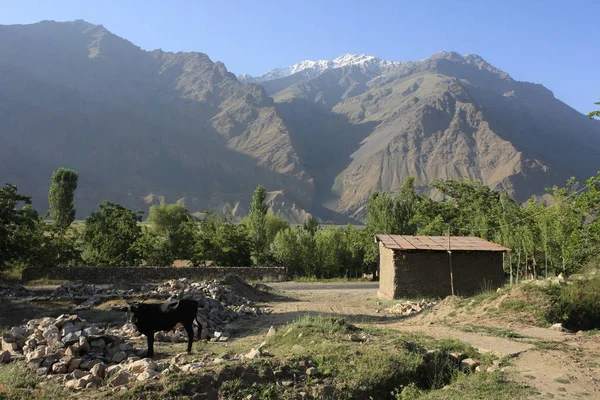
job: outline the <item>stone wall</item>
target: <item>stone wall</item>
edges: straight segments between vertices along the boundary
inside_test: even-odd
[[[235,274],[246,280],[280,281],[285,279],[285,271],[283,267],[183,267],[179,268],[169,267],[57,267],[52,269],[40,268],[25,268],[22,273],[22,281],[25,282],[39,279],[60,280],[98,284],[103,283],[119,283],[123,282],[140,283],[146,283],[173,279],[186,278],[193,280],[209,280],[222,278],[229,274]]]
[[[441,251],[394,251],[394,286],[393,291],[387,290],[380,294],[383,298],[426,297],[443,297],[451,295],[450,268],[447,252]],[[504,274],[501,252],[467,251],[452,251],[452,262],[455,294],[462,296],[473,295],[485,289],[496,289],[504,284]],[[382,280],[384,269],[388,267],[382,264]],[[380,281],[380,288],[387,284]]]

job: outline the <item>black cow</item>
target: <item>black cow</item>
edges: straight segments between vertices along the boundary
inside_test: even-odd
[[[148,347],[147,356],[151,358],[154,354],[153,345],[155,332],[172,330],[178,323],[182,323],[188,335],[188,343],[187,352],[191,353],[194,335],[193,326],[194,319],[198,322],[198,334],[200,335],[202,327],[197,318],[198,304],[196,300],[190,299],[184,299],[173,302],[169,302],[161,304],[143,304],[143,302],[135,304],[129,306],[129,310],[133,313],[133,321],[138,331],[146,336]]]

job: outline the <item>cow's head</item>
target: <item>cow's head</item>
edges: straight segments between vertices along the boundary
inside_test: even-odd
[[[126,300],[128,306],[127,311],[132,314],[132,318],[131,319],[133,323],[135,323],[139,321],[139,320],[143,318],[143,314],[142,310],[144,309],[144,302],[147,298],[148,297],[144,298],[140,301],[136,302],[130,302]]]

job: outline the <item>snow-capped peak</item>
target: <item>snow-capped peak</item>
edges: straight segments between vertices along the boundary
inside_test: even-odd
[[[317,60],[319,61],[306,60],[290,66],[274,69],[259,77],[253,77],[247,74],[243,74],[238,77],[242,82],[262,82],[286,77],[302,71],[308,70],[309,75],[313,77],[319,75],[327,70],[337,68],[353,65],[358,65],[370,71],[378,74],[394,68],[402,64],[401,62],[386,61],[376,57],[364,54],[344,54],[332,60]]]

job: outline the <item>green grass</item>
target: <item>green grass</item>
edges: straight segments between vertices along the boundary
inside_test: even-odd
[[[427,393],[412,397],[396,397],[403,400],[413,399],[426,400],[450,400],[483,399],[507,400],[531,398],[535,393],[533,389],[525,385],[518,383],[509,381],[503,373],[497,372],[481,372],[473,374],[459,374],[455,380],[448,388],[441,390],[435,390]]]
[[[46,382],[43,386],[39,384],[39,380],[34,371],[30,370],[22,364],[17,362],[0,367],[0,386],[2,389],[0,392],[0,399],[11,399],[9,400],[26,399],[53,400],[64,399],[67,397],[64,389],[57,384],[52,382]]]
[[[555,382],[563,384],[570,384],[570,380],[568,379],[562,378],[559,378],[555,379]]]
[[[491,361],[470,346],[455,339],[438,340],[421,333],[405,333],[371,327],[359,328],[348,323],[342,318],[306,315],[291,324],[281,327],[272,337],[256,336],[232,341],[220,349],[231,354],[244,353],[266,339],[264,349],[272,356],[246,361],[241,364],[208,365],[200,374],[179,374],[163,377],[158,381],[144,383],[117,395],[118,399],[168,400],[210,392],[217,398],[242,399],[250,395],[257,400],[284,399],[295,399],[303,397],[325,399],[383,399],[435,398],[432,393],[452,394],[452,390],[438,390],[447,385],[459,385],[466,398],[476,398],[481,393],[504,390],[515,398],[519,398],[526,388],[507,381],[501,376],[492,374],[484,381],[475,374],[465,375],[457,369],[456,361],[445,352],[459,352],[487,363]],[[195,347],[193,356],[211,360],[216,355],[214,345],[201,348]],[[443,350],[430,362],[424,362],[423,353],[430,348]],[[318,374],[313,377],[305,375],[306,365],[315,365]],[[351,335],[358,335],[362,342],[351,341]],[[282,385],[283,380],[293,382],[292,386]],[[488,383],[493,383],[488,392],[484,390]]]

